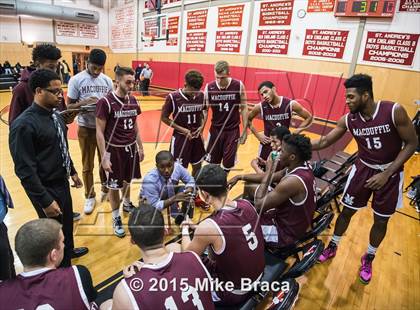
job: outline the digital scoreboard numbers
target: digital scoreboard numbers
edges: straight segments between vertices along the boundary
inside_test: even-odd
[[[391,18],[394,16],[396,4],[397,0],[336,0],[335,11],[335,16],[340,17],[382,17]]]

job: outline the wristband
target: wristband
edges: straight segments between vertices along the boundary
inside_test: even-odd
[[[188,225],[184,225],[182,229],[182,236],[189,236],[189,229]]]

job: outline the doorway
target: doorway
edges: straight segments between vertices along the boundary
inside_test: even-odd
[[[87,66],[88,56],[89,58],[89,53],[72,53],[72,67],[73,75],[75,75],[80,72],[84,70]]]

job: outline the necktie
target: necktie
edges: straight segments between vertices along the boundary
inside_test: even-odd
[[[66,170],[67,174],[67,176],[70,176],[71,163],[70,162],[70,157],[67,146],[66,140],[61,126],[56,113],[55,110],[52,115],[52,116],[57,133],[58,138],[59,140],[59,144],[63,161],[63,166]]]

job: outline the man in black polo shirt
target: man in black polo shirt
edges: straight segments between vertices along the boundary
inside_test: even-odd
[[[26,110],[11,124],[9,138],[9,146],[15,166],[15,172],[21,181],[22,185],[35,208],[39,218],[54,218],[63,224],[63,231],[65,238],[64,258],[60,266],[70,266],[72,256],[77,257],[87,253],[87,248],[74,249],[73,236],[73,222],[72,215],[73,209],[68,178],[70,175],[76,187],[82,187],[82,183],[75,170],[68,151],[67,128],[60,114],[55,111],[62,99],[63,93],[61,87],[61,82],[57,74],[49,70],[41,69],[33,72],[29,80],[29,85],[34,94],[34,103]]]

